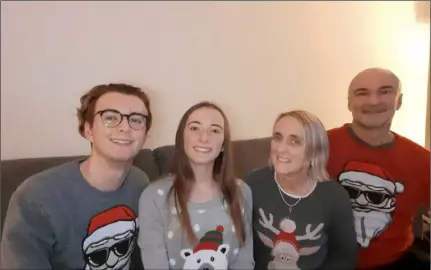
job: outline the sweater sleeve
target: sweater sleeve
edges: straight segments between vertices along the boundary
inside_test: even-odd
[[[356,269],[359,249],[356,239],[356,234],[354,224],[354,218],[349,196],[342,186],[338,183],[334,181],[334,191],[330,196],[332,199],[331,207],[330,226],[328,232],[328,253],[321,269],[330,270],[345,270]]]
[[[163,211],[157,204],[154,194],[157,194],[151,186],[146,188],[141,195],[139,202],[139,231],[138,242],[141,252],[142,263],[145,269],[169,269],[169,263],[165,243],[163,217]]]
[[[53,247],[55,243],[55,236],[47,215],[41,204],[30,199],[28,193],[22,189],[18,189],[11,197],[4,224],[0,250],[0,269],[51,269],[50,259],[53,257]]]
[[[241,181],[241,187],[244,198],[243,208],[244,210],[243,220],[245,232],[245,240],[244,245],[240,248],[237,256],[233,262],[228,268],[234,270],[239,269],[248,269],[246,270],[254,269],[253,245],[252,220],[252,195],[250,187],[245,183]]]

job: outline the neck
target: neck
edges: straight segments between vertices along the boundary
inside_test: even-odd
[[[361,140],[372,146],[379,146],[390,142],[393,140],[394,136],[390,130],[390,124],[377,128],[367,128],[362,126],[357,123],[353,122],[351,125],[351,127],[356,136]]]
[[[193,165],[192,163],[192,169],[194,173],[195,179],[195,186],[198,187],[211,187],[214,185],[213,170],[213,164],[211,165]]]
[[[105,159],[93,153],[90,157],[81,164],[81,171],[86,181],[92,186],[99,190],[104,191],[113,191],[118,189],[124,182],[127,173],[131,165],[131,162],[123,163],[113,162]]]
[[[299,171],[294,173],[287,174],[275,173],[276,179],[283,190],[288,193],[296,195],[305,195],[304,192],[304,188],[306,187],[308,179],[308,175],[305,169],[303,169]],[[311,184],[312,183],[308,183],[309,188]]]

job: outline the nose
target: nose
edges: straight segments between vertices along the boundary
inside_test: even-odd
[[[214,270],[214,268],[211,264],[207,263],[205,263],[199,267],[199,270]]]
[[[379,95],[376,93],[372,93],[374,94],[370,94],[368,97],[368,102],[373,105],[378,104],[379,104],[380,100]]]
[[[205,130],[203,130],[200,134],[200,141],[203,142],[207,142],[209,140],[209,136],[210,136],[208,132]]]
[[[109,254],[108,259],[106,262],[106,264],[108,267],[112,267],[116,265],[118,263],[119,259],[119,257],[118,257],[114,254],[115,253],[111,251]]]
[[[130,126],[128,120],[128,118],[127,117],[123,117],[122,121],[121,122],[118,126],[118,129],[122,132],[130,130]]]
[[[276,145],[275,145],[274,149],[276,154],[281,153],[288,153],[289,151],[288,152],[288,147],[287,143],[283,142],[281,142]]]
[[[356,203],[361,206],[364,206],[368,204],[368,203],[364,195],[362,194],[356,199]]]

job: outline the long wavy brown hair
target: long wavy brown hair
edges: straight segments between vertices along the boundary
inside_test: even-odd
[[[187,207],[193,185],[195,181],[195,176],[184,148],[184,131],[190,115],[195,111],[201,108],[210,108],[220,112],[224,120],[224,135],[223,150],[214,161],[213,174],[214,180],[219,184],[221,192],[228,206],[228,209],[237,233],[238,241],[241,247],[245,241],[245,235],[241,210],[241,202],[242,195],[233,171],[233,163],[231,141],[229,123],[226,116],[220,107],[210,102],[205,101],[196,104],[187,110],[181,119],[176,133],[175,146],[175,152],[171,172],[174,176],[173,184],[167,195],[167,199],[172,198],[175,203],[175,207],[177,211],[182,229],[185,231],[188,241],[193,244],[197,244],[197,239],[192,229],[189,213]]]

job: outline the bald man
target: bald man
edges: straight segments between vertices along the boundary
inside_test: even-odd
[[[376,68],[372,68],[363,71],[354,77],[349,86],[348,95],[348,108],[352,115],[352,122],[328,131],[330,146],[330,157],[328,167],[329,174],[339,181],[349,193],[355,218],[355,226],[357,234],[357,243],[361,248],[358,269],[423,269],[429,269],[429,262],[423,262],[408,252],[414,240],[413,227],[413,220],[418,210],[422,206],[430,207],[430,151],[391,130],[391,124],[396,111],[401,108],[403,95],[401,91],[401,82],[395,74],[388,70]]]

